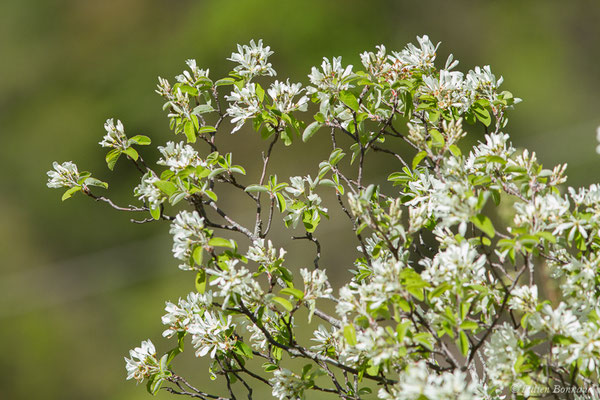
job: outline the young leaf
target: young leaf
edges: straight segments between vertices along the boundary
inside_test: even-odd
[[[139,155],[137,151],[134,148],[130,147],[122,151],[123,154],[125,154],[135,161],[137,161],[139,157]]]
[[[340,94],[340,100],[346,105],[354,111],[358,111],[359,107],[359,103],[356,97],[350,92],[346,91],[342,91]]]
[[[193,122],[189,120],[185,122],[184,127],[184,133],[187,139],[188,144],[189,143],[195,143],[196,141],[195,129],[194,124]]]
[[[304,292],[298,289],[292,288],[285,288],[280,291],[280,294],[285,295],[290,295],[300,300],[302,300],[304,296]]]
[[[293,310],[293,306],[288,300],[281,297],[273,297],[273,299],[272,300],[277,303],[284,307],[288,312],[291,312]]]
[[[467,336],[465,332],[461,330],[459,333],[459,345],[461,352],[463,356],[467,356],[469,349],[469,344]]]
[[[357,343],[356,336],[356,332],[355,328],[353,324],[349,324],[345,326],[344,325],[343,332],[344,337],[346,340],[349,346],[355,346]]]
[[[208,244],[211,246],[216,247],[223,247],[234,248],[234,246],[231,242],[230,240],[223,238],[218,237],[214,237],[209,240]]]
[[[493,225],[490,219],[486,216],[482,214],[478,214],[470,219],[473,224],[479,229],[491,238],[495,237],[495,230]]]
[[[64,192],[64,193],[61,198],[62,201],[66,201],[65,200],[70,198],[75,193],[81,190],[82,189],[80,186],[76,186],[71,188],[70,188]]]
[[[151,139],[148,136],[140,135],[136,135],[128,140],[128,144],[148,145],[152,144],[151,143]]]
[[[115,165],[121,154],[121,150],[119,149],[112,149],[112,150],[108,152],[105,158],[108,167],[111,171],[113,170]]]
[[[303,142],[305,142],[309,140],[318,130],[322,125],[319,122],[315,121],[313,122],[307,126],[303,133],[302,138]]]

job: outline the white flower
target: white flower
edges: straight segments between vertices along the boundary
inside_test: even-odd
[[[259,284],[254,280],[250,271],[244,267],[236,268],[237,260],[230,260],[226,261],[227,267],[225,270],[217,269],[207,269],[206,272],[216,278],[211,280],[210,285],[219,287],[219,296],[224,297],[223,308],[227,307],[229,299],[233,299],[237,303],[240,297],[248,302],[253,302],[260,301],[263,294]]]
[[[486,278],[486,272],[485,267],[486,259],[485,255],[481,255],[473,248],[469,242],[465,241],[458,245],[451,244],[444,250],[435,255],[432,261],[426,258],[421,260],[420,264],[426,268],[421,275],[424,279],[433,283],[439,285],[445,282],[453,283],[457,282],[484,283]]]
[[[158,82],[157,87],[156,91],[155,92],[164,97],[168,98],[172,98],[172,88],[168,80],[161,77],[158,77],[159,84]]]
[[[503,81],[502,77],[496,79],[495,75],[491,72],[491,66],[487,65],[482,68],[476,67],[468,72],[465,81],[465,99],[468,99],[470,104],[479,98],[483,98],[493,102],[498,99],[497,90]],[[515,103],[521,100],[519,99],[515,99]]]
[[[516,310],[523,312],[531,312],[535,311],[537,306],[538,300],[538,291],[536,285],[529,286],[524,285],[514,289],[511,293],[511,297],[508,303],[510,308]]]
[[[427,71],[434,69],[437,49],[440,43],[434,46],[427,35],[417,38],[420,47],[417,47],[411,43],[406,46],[407,47],[400,52],[393,52],[393,56],[389,56],[390,61],[394,64],[395,69],[399,70],[399,72],[410,71],[414,69],[419,69]]]
[[[196,60],[192,59],[187,59],[186,63],[190,69],[190,71],[185,71],[180,75],[176,76],[176,79],[178,82],[186,84],[190,86],[196,86],[199,80],[203,78],[207,78],[210,70],[203,70],[198,68]]]
[[[395,332],[387,330],[379,326],[374,328],[370,327],[364,330],[358,330],[356,334],[356,349],[363,354],[370,360],[373,365],[377,366],[383,364],[388,361],[393,361],[398,359],[402,348],[402,343],[398,342]]]
[[[326,298],[331,296],[332,291],[325,269],[316,269],[311,272],[304,268],[299,271],[303,278],[304,286],[305,300],[309,299]]]
[[[273,54],[269,46],[263,47],[263,43],[260,39],[257,44],[252,39],[249,45],[237,45],[238,53],[233,52],[229,60],[240,64],[233,69],[241,76],[250,79],[259,75],[276,76],[276,73],[271,64],[267,62],[269,56]]]
[[[214,359],[217,353],[226,353],[233,349],[237,341],[234,335],[232,335],[234,326],[232,323],[232,316],[230,315],[226,318],[222,315],[216,314],[210,311],[205,311],[201,317],[196,318],[195,323],[190,326],[188,330],[192,337],[192,344],[196,350],[196,357],[203,357],[210,352],[210,357]]]
[[[313,345],[310,349],[319,353],[326,353],[331,346],[335,348],[338,344],[336,340],[335,336],[333,332],[329,332],[327,328],[320,324],[317,329],[313,332],[314,336],[311,340],[317,342],[317,344]]]
[[[277,262],[283,262],[286,251],[282,248],[279,249],[279,254],[277,254],[277,250],[269,239],[267,242],[265,247],[265,239],[258,239],[253,242],[252,246],[250,246],[246,255],[247,258],[261,265],[271,266]]]
[[[316,67],[312,67],[311,74],[308,75],[311,83],[316,86],[316,88],[312,87],[307,88],[307,92],[310,94],[319,91],[328,91],[336,93],[340,91],[349,89],[351,87],[348,81],[352,74],[352,65],[348,65],[345,69],[342,65],[342,57],[335,57],[330,62],[327,58],[323,58],[320,71]]]
[[[148,201],[148,205],[151,209],[155,209],[167,199],[166,195],[157,187],[153,184],[159,180],[159,178],[155,176],[152,172],[148,172],[142,176],[141,182],[134,190],[134,194],[142,201]]]
[[[303,398],[303,393],[306,387],[306,383],[302,381],[300,377],[287,369],[278,369],[274,371],[274,377],[270,381],[272,385],[272,395],[280,400],[289,399],[298,399]]]
[[[179,332],[184,332],[188,331],[190,326],[195,323],[199,315],[207,308],[212,307],[212,292],[202,294],[195,292],[188,293],[187,299],[179,299],[178,306],[168,301],[164,310],[168,312],[161,319],[163,324],[169,326],[163,333],[163,337],[171,337]]]
[[[514,365],[519,357],[523,352],[519,345],[519,338],[516,330],[506,323],[495,330],[485,345],[484,350],[486,358],[485,368],[490,379],[493,384],[502,386],[511,383],[517,375]]]
[[[303,277],[304,287],[304,302],[308,305],[309,311],[309,321],[311,321],[316,305],[316,299],[321,298],[330,298],[332,293],[332,289],[324,269],[316,269],[311,272],[304,268],[299,271]]]
[[[457,370],[454,372],[446,372],[439,374],[429,370],[423,360],[414,364],[410,364],[407,368],[400,376],[399,382],[387,388],[388,389],[381,388],[378,393],[378,398],[385,400],[412,400],[416,399],[439,400],[480,400],[477,391],[477,386],[474,382],[469,383],[465,373]]]
[[[161,153],[163,157],[157,161],[157,164],[166,166],[174,172],[178,172],[185,169],[190,166],[195,167],[203,164],[197,152],[193,148],[193,147],[182,142],[175,144],[174,142],[168,141],[165,147],[159,146],[158,149]]]
[[[423,76],[423,81],[426,85],[422,87],[423,93],[428,94],[435,97],[439,108],[446,109],[451,106],[459,108],[463,106],[463,102],[464,96],[462,92],[463,74],[458,71],[453,71],[441,70],[438,78],[427,75]]]
[[[153,343],[149,340],[141,342],[141,346],[129,351],[130,357],[129,359],[125,357],[127,374],[127,380],[134,378],[138,383],[142,382],[144,378],[148,378],[159,371],[159,364],[156,355],[156,351]]]
[[[307,96],[303,96],[298,100],[294,102],[294,98],[302,93],[304,89],[301,89],[301,83],[290,84],[288,79],[286,83],[275,81],[267,91],[269,95],[273,100],[273,106],[283,113],[289,113],[296,110],[303,111],[307,111],[307,105],[309,100]]]
[[[106,124],[105,122],[104,127],[107,133],[99,144],[103,147],[107,147],[124,150],[128,148],[127,138],[124,133],[124,128],[122,122],[119,120],[117,120],[116,126],[113,119],[107,119]]]
[[[227,110],[227,114],[232,117],[231,122],[236,124],[231,133],[233,133],[240,129],[248,119],[252,118],[259,114],[261,110],[260,101],[256,93],[256,87],[254,83],[250,83],[241,89],[236,86],[229,96],[225,96],[227,101],[231,102]]]
[[[173,236],[173,250],[174,257],[185,262],[178,267],[183,270],[190,270],[193,263],[192,257],[194,249],[198,246],[204,246],[208,244],[209,238],[204,225],[204,219],[195,211],[191,212],[187,211],[181,211],[172,223],[169,231]]]
[[[65,187],[69,188],[73,187],[78,186],[78,181],[80,177],[76,164],[70,161],[68,161],[61,164],[56,163],[58,162],[53,162],[54,171],[48,171],[47,174],[49,178],[47,185],[50,188],[58,188]]]
[[[362,63],[368,73],[375,77],[381,77],[386,75],[390,69],[390,64],[387,63],[386,49],[384,45],[376,46],[378,52],[374,53],[370,52],[365,52],[360,55]]]
[[[264,352],[268,351],[271,345],[269,341],[261,329],[255,324],[248,319],[244,319],[243,324],[245,328],[251,335],[248,341],[256,350]],[[274,311],[270,308],[264,308],[264,310],[260,323],[265,330],[273,337],[277,336],[279,333],[280,316],[278,312]]]

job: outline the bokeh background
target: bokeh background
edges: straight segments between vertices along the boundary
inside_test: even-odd
[[[471,1],[467,0],[393,1],[315,0],[293,1],[207,0],[5,0],[0,3],[0,260],[0,399],[149,399],[143,387],[125,381],[124,354],[149,336],[163,352],[170,347],[160,336],[164,300],[174,300],[192,290],[192,277],[177,270],[166,224],[131,225],[127,216],[80,196],[61,204],[59,191],[47,189],[45,173],[54,160],[71,160],[111,184],[111,196],[124,204],[133,201],[130,187],[138,178],[134,169],[118,164],[118,173],[108,172],[98,143],[104,134],[102,125],[109,116],[123,120],[127,133],[151,135],[154,144],[164,144],[170,136],[160,97],[153,92],[158,75],[171,78],[182,70],[186,58],[196,58],[200,66],[210,67],[212,77],[226,73],[231,66],[226,60],[237,44],[261,38],[277,52],[271,59],[281,76],[304,82],[311,66],[319,64],[322,56],[343,56],[345,62],[360,65],[358,54],[379,44],[399,50],[418,35],[429,34],[434,42],[441,41],[440,60],[451,51],[461,62],[459,70],[487,64],[505,79],[504,87],[525,100],[512,112],[509,130],[516,145],[533,149],[547,166],[566,161],[572,186],[599,182],[600,158],[595,152],[595,129],[600,123],[600,5],[597,0],[560,1],[546,0]],[[320,153],[318,139],[313,146],[301,145],[276,160],[282,178],[296,173],[306,153]],[[242,131],[226,140],[234,154],[250,171],[254,168],[248,150],[260,145],[250,133]],[[346,271],[351,260],[340,250],[347,237],[334,235],[338,239],[324,257],[324,263],[333,270]],[[195,382],[203,382],[207,375],[205,366],[189,368]],[[225,199],[230,208],[239,207],[235,199]],[[145,157],[155,161],[156,155],[148,152]],[[336,232],[335,224],[322,232]]]

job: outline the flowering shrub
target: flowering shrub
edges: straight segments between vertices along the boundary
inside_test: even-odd
[[[547,388],[550,394],[558,384],[562,395],[598,398],[593,389],[600,376],[600,186],[563,190],[566,165],[545,170],[531,151],[514,149],[506,132],[507,112],[521,100],[499,89],[502,82],[487,66],[464,73],[454,70],[458,63],[451,56],[441,70],[435,66],[437,47],[424,35],[401,51],[388,52],[383,45],[361,55],[363,69],[343,65],[341,58],[324,59],[320,67],[312,67],[308,86],[275,79],[266,90],[259,84],[277,75],[268,58],[273,52],[260,41],[241,46],[228,58],[236,64],[229,76],[214,80],[192,60],[174,84],[160,77],[157,92],[164,98],[171,129],[185,139],[158,147],[161,169],[145,164],[137,146],[150,145],[148,136],[127,137],[122,122],[108,119],[102,146],[110,149],[105,159],[112,170],[119,158],[127,158],[142,174],[134,193],[141,205],[122,207],[92,191],[91,186],[108,187],[70,162],[55,164],[47,186],[66,189],[63,200],[79,192],[119,210],[148,215],[134,222],[169,221],[174,255],[183,270],[193,272],[197,290],[165,307],[163,336],[174,339],[174,349],[158,355],[151,341],[145,341],[126,358],[127,378],[146,383],[151,394],[161,389],[202,399],[252,397],[254,385],[267,385],[276,399],[336,397],[348,399],[493,399],[529,397],[528,387]],[[332,288],[320,259],[322,250],[317,227],[330,217],[321,196],[331,197],[347,217],[357,239],[353,278],[340,288]],[[315,133],[331,137],[331,155],[314,168],[314,176],[277,177],[269,163],[279,141],[289,146],[299,137],[308,142]],[[235,132],[249,124],[266,141],[261,167],[249,174],[217,142],[224,131]],[[197,388],[171,368],[188,339],[196,356],[210,358],[210,375],[225,382],[223,393],[211,394]],[[278,218],[317,251],[304,268],[292,272],[285,264],[286,250],[278,248],[270,229]],[[220,207],[218,192],[229,185],[252,203],[253,226],[242,225]],[[364,179],[364,169],[369,156],[390,157],[389,185],[374,185]],[[541,298],[535,279],[543,269],[556,281],[559,298],[552,302]],[[485,130],[485,136],[471,149],[463,143],[467,125]],[[315,326],[312,340],[303,342],[296,336],[296,325]],[[315,111],[308,126],[298,115],[311,109]],[[170,206],[184,202],[189,208],[173,215]],[[506,205],[513,211],[508,219],[495,211]]]

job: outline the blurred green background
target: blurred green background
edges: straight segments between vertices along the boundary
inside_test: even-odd
[[[418,35],[429,34],[434,42],[441,41],[440,64],[451,51],[461,62],[463,72],[476,65],[490,64],[497,75],[505,76],[504,88],[525,100],[512,114],[508,130],[516,145],[534,149],[547,166],[568,161],[571,186],[597,182],[600,160],[595,151],[595,129],[600,123],[600,3],[596,0],[567,2],[547,0],[471,1],[467,0],[397,1],[305,1],[77,0],[5,0],[0,3],[0,167],[3,175],[0,190],[0,393],[1,399],[148,399],[145,389],[125,380],[124,354],[149,336],[163,352],[170,347],[160,336],[164,300],[174,300],[192,290],[192,277],[178,271],[170,252],[171,242],[166,224],[133,225],[126,216],[80,196],[61,204],[59,191],[45,188],[45,173],[54,161],[71,160],[111,184],[111,196],[124,205],[131,201],[131,182],[138,182],[136,171],[123,163],[115,174],[107,170],[99,143],[104,133],[102,125],[109,116],[123,120],[127,133],[151,135],[154,144],[163,144],[170,136],[160,97],[153,92],[158,75],[171,79],[184,68],[184,59],[196,58],[201,67],[210,67],[212,78],[226,73],[231,66],[226,60],[237,44],[261,38],[275,51],[272,61],[281,76],[304,82],[312,65],[320,64],[321,57],[343,56],[345,62],[360,65],[358,54],[379,44],[398,51]],[[236,159],[252,170],[251,155],[235,152],[260,145],[250,132],[240,132],[227,140]],[[303,152],[320,150],[303,144],[279,155],[280,179],[298,173],[293,167]],[[335,247],[324,255],[324,263],[331,269],[347,270],[351,258],[337,255]],[[190,368],[195,382],[202,382],[207,376],[205,366]],[[347,237],[334,235],[340,247]],[[237,206],[235,199],[227,199],[231,209]],[[156,154],[147,153],[146,158],[156,160]],[[336,232],[335,224],[324,232]]]

